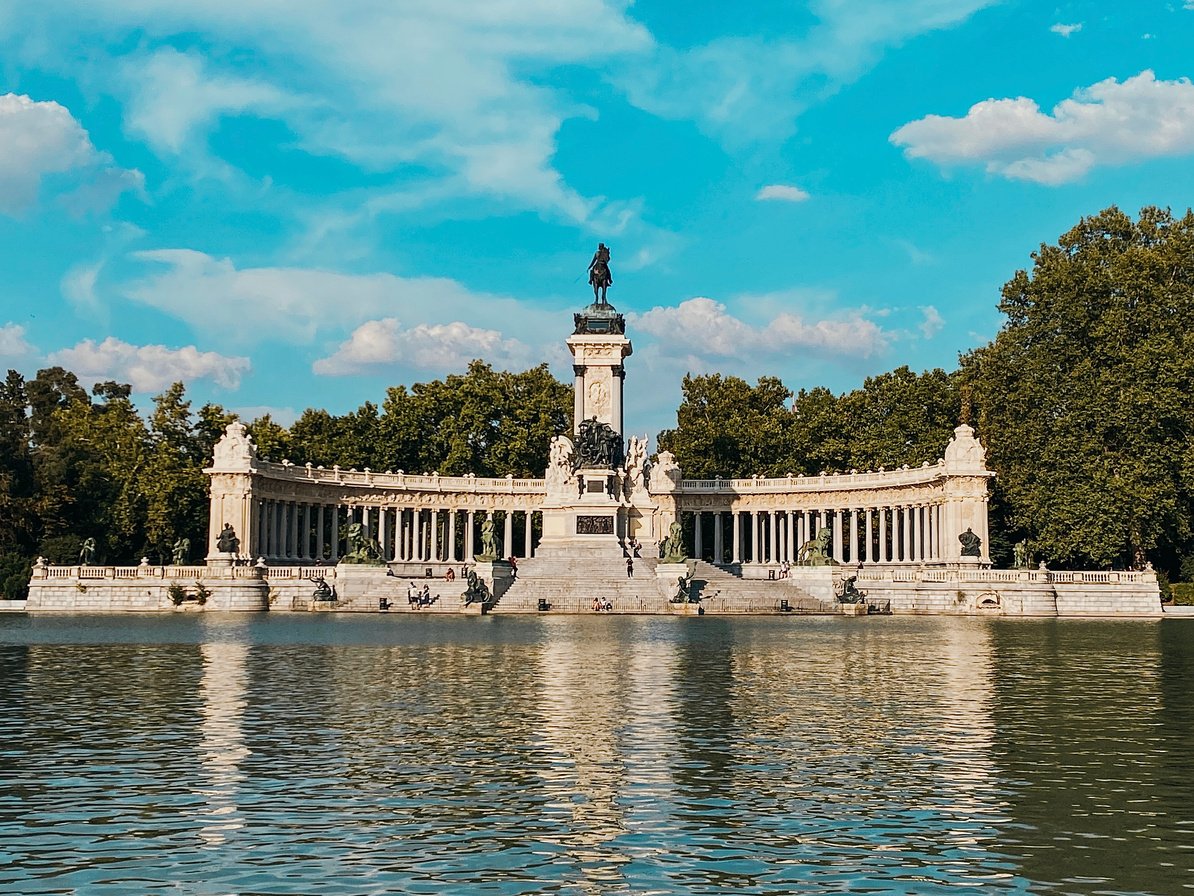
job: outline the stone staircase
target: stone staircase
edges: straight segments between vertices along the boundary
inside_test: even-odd
[[[689,561],[693,574],[693,590],[708,614],[760,614],[785,612],[781,609],[783,600],[788,602],[789,612],[801,614],[839,614],[840,610],[832,599],[832,572],[825,566],[824,582],[814,583],[795,578],[771,580],[763,579],[747,579],[704,561]]]
[[[579,556],[565,557],[539,556],[535,558],[519,560],[517,578],[491,609],[491,613],[538,613],[540,598],[550,606],[549,612],[570,613],[592,612],[593,597],[610,602],[614,613],[668,613],[667,602],[656,576],[656,560],[648,558],[634,558],[634,577],[627,577],[625,559],[608,556],[586,556],[582,552]]]

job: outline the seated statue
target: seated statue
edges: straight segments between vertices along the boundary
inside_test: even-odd
[[[218,552],[235,554],[239,552],[239,540],[231,524],[225,523],[218,537],[216,547]]]
[[[981,557],[981,538],[968,527],[966,531],[958,536],[960,542],[962,546],[961,551],[961,557]]]
[[[315,586],[313,593],[313,600],[318,601],[332,601],[336,600],[334,591],[327,583],[324,577],[314,578]]]

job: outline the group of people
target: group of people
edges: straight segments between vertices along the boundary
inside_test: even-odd
[[[592,610],[596,612],[605,611],[612,611],[613,607],[612,602],[607,598],[603,599],[599,597],[594,597],[592,604]]]
[[[781,579],[788,578],[790,574],[791,565],[786,559],[780,563],[778,577]]]
[[[416,582],[411,581],[408,586],[408,605],[417,608],[425,606],[430,606],[433,600],[428,584],[423,584],[421,588]]]

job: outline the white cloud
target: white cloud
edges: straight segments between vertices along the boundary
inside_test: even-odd
[[[402,366],[425,370],[444,371],[463,369],[472,359],[481,358],[499,368],[513,369],[528,366],[533,358],[530,349],[518,340],[505,337],[500,331],[474,328],[460,321],[435,325],[420,324],[404,330],[395,317],[364,322],[330,357],[317,360],[313,366],[314,373],[326,375],[343,375],[360,373],[373,369]]]
[[[113,173],[138,179],[140,172],[125,172],[110,165],[110,157],[95,150],[87,133],[66,108],[55,102],[37,102],[26,96],[9,93],[0,96],[0,214],[15,216],[29,208],[36,201],[44,177],[80,171],[84,177],[110,179]],[[120,191],[109,195],[112,200]]]
[[[36,349],[25,339],[25,327],[11,322],[0,326],[0,367],[4,368],[13,367],[30,359],[36,355]]]
[[[1079,23],[1069,24],[1057,23],[1051,26],[1050,31],[1067,38],[1073,34],[1082,30],[1083,24]]]
[[[1159,82],[1149,70],[1122,82],[1110,78],[1078,91],[1045,115],[1031,98],[989,99],[974,105],[962,119],[931,115],[903,126],[891,135],[892,144],[903,147],[908,158],[924,158],[943,166],[982,162],[988,172],[1012,179],[1027,180],[1049,185],[1075,181],[1097,165],[1122,164],[1146,158],[1194,154],[1194,86],[1187,78]]]
[[[101,304],[95,289],[98,276],[103,267],[103,261],[90,264],[84,264],[73,267],[63,276],[60,287],[63,294],[71,304],[77,308],[92,311],[97,310]]]
[[[770,35],[725,37],[682,51],[660,46],[654,53],[630,59],[613,76],[633,104],[660,117],[695,120],[705,130],[731,146],[784,138],[794,131],[796,118],[813,102],[836,91],[868,70],[887,50],[921,34],[954,26],[1000,0],[814,0],[806,5],[815,23],[800,39],[776,39]]]
[[[525,305],[508,298],[472,292],[452,279],[425,277],[406,278],[384,273],[360,275],[297,267],[269,267],[238,269],[231,261],[184,248],[135,252],[132,258],[162,267],[122,288],[127,297],[169,313],[200,330],[243,345],[269,340],[310,343],[320,331],[341,332],[364,321],[397,312],[408,318],[433,315],[441,319],[461,319],[492,324],[517,319],[526,312]]]
[[[778,200],[792,202],[803,202],[811,197],[805,190],[792,185],[772,184],[762,187],[755,196],[755,200]]]
[[[709,298],[697,297],[681,302],[677,307],[656,307],[644,313],[629,315],[635,326],[659,339],[662,346],[679,346],[684,350],[729,357],[763,353],[781,353],[794,349],[808,349],[831,353],[845,350],[865,358],[885,348],[890,336],[878,326],[855,312],[841,318],[809,321],[789,312],[781,312],[763,326],[754,326],[727,313],[726,306]]]
[[[603,197],[584,198],[567,186],[554,166],[557,134],[564,120],[596,115],[537,77],[563,64],[596,67],[652,47],[650,34],[630,18],[619,0],[554,0],[550,2],[466,2],[462,0],[409,0],[400,4],[372,0],[293,0],[287,3],[216,0],[133,0],[97,4],[90,0],[8,0],[18,5],[24,36],[22,51],[30,63],[62,70],[73,64],[59,50],[72,39],[119,42],[134,30],[140,38],[115,68],[92,71],[97,86],[116,93],[126,106],[126,127],[160,152],[186,157],[203,170],[211,150],[207,138],[225,116],[247,114],[284,123],[298,147],[317,155],[338,157],[373,172],[398,172],[411,165],[454,195],[480,195],[530,206],[582,222],[605,207]],[[186,52],[169,46],[181,38]]]
[[[944,328],[945,320],[933,305],[919,307],[923,318],[919,328],[920,332],[925,339],[931,339]]]
[[[72,348],[63,349],[49,355],[49,361],[75,371],[81,381],[92,383],[111,379],[131,384],[135,392],[149,392],[159,390],[177,381],[189,382],[198,379],[208,379],[227,389],[238,389],[241,377],[250,367],[249,359],[244,357],[229,357],[213,352],[201,352],[193,345],[175,349],[160,345],[135,346],[109,336],[98,344],[94,340],[85,339]]]

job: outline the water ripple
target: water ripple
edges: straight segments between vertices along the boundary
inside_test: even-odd
[[[1178,624],[941,619],[335,618],[285,614],[241,619],[211,617],[0,618],[0,891],[26,893],[364,894],[377,893],[725,894],[1176,893],[1189,888],[1194,813],[1188,759],[1194,747],[1194,628]]]

